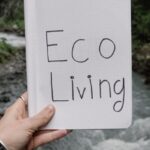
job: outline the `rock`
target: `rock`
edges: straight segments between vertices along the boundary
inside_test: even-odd
[[[10,102],[10,98],[7,96],[3,96],[0,100],[0,102],[6,103]]]
[[[3,114],[6,108],[13,103],[16,99],[16,98],[20,96],[20,94],[26,91],[26,68],[25,53],[25,49],[23,49],[19,51],[15,54],[16,55],[12,57],[7,64],[0,64],[0,114]]]
[[[146,44],[141,48],[141,49],[136,52],[138,53],[134,53],[133,58],[133,70],[143,75],[144,75],[145,79],[145,83],[148,84],[150,84],[150,43]]]
[[[15,24],[11,27],[15,30],[18,30],[18,26]]]

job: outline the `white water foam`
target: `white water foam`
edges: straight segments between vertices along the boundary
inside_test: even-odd
[[[94,148],[93,150],[150,150],[150,140],[148,141],[139,141],[135,143],[125,142],[120,140],[114,139],[109,139],[111,140],[107,140],[100,143],[95,147]]]
[[[14,34],[0,33],[0,40],[5,40],[6,42],[7,43],[13,46],[14,47],[21,48],[25,47],[25,38],[20,36],[18,36]]]

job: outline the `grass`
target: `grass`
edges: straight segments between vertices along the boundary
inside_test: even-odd
[[[13,47],[9,44],[8,45],[4,39],[0,41],[0,63],[4,63],[8,61],[12,56],[16,54],[17,50],[17,49]]]

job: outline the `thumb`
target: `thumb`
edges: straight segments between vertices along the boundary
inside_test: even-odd
[[[54,106],[50,105],[48,106],[35,116],[31,118],[28,120],[29,126],[28,125],[29,129],[31,129],[35,131],[44,126],[48,124],[48,123],[52,118],[54,115],[55,111]]]

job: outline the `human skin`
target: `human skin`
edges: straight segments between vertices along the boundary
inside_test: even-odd
[[[8,150],[31,150],[39,146],[55,140],[61,138],[65,136],[69,133],[67,130],[46,130],[41,131],[40,128],[45,126],[53,117],[55,112],[55,110],[54,106],[50,105],[45,108],[39,113],[33,117],[29,118],[28,116],[27,105],[27,92],[22,95],[24,97],[24,101],[19,98],[20,99],[17,99],[15,103],[7,109],[3,117],[0,121],[0,140],[4,143]]]

